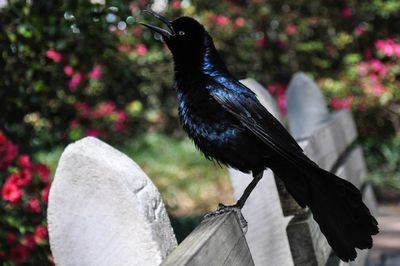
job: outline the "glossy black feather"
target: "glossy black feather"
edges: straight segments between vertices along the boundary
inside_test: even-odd
[[[288,191],[301,206],[310,208],[314,217],[336,254],[344,261],[353,260],[356,256],[356,248],[364,249],[372,246],[372,235],[378,233],[377,222],[363,202],[360,191],[350,183],[320,168],[305,155],[297,143],[287,131],[258,100],[255,94],[231,75],[215,49],[212,39],[201,24],[189,17],[182,17],[168,23],[174,32],[179,34],[170,34],[151,26],[147,27],[154,29],[164,36],[164,40],[173,54],[175,71],[175,86],[179,102],[179,116],[184,129],[195,144],[207,157],[245,172],[259,173],[266,168],[271,168],[277,176],[282,179]]]

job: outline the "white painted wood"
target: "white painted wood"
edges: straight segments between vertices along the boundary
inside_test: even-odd
[[[290,131],[296,139],[302,139],[308,137],[314,130],[314,129],[324,121],[329,118],[329,115],[324,97],[322,93],[314,81],[302,72],[297,72],[290,81],[286,95],[287,107]]]
[[[48,217],[50,244],[56,265],[97,265],[136,265],[145,266],[159,265],[177,244],[171,225],[159,193],[151,181],[135,162],[120,152],[96,138],[88,137],[69,145],[61,156],[52,185],[49,198]]]
[[[287,232],[293,257],[294,263],[297,266],[321,265],[325,265],[328,259],[331,252],[331,248],[328,243],[325,237],[321,232],[318,225],[309,213],[304,215],[295,217],[289,224],[287,228]]]
[[[300,142],[306,155],[315,162],[322,168],[330,170],[334,164],[335,164],[339,157],[346,149],[357,137],[357,132],[354,125],[354,121],[351,114],[348,110],[343,110],[334,114],[326,121],[315,129],[306,141]]]
[[[242,211],[243,216],[248,222],[248,230],[246,234],[246,239],[250,249],[255,265],[275,265],[288,266],[293,265],[293,263],[286,231],[286,227],[291,217],[284,217],[282,211],[279,195],[276,186],[275,180],[271,170],[266,170],[262,178],[248,199]],[[229,169],[232,185],[234,188],[234,196],[237,200],[240,197],[248,183],[252,180],[252,176],[233,169]]]
[[[342,162],[336,170],[335,174],[340,177],[347,180],[353,184],[358,188],[361,189],[361,187],[365,181],[366,177],[366,168],[362,150],[360,146],[357,146],[350,151],[345,157]]]
[[[254,265],[252,258],[237,217],[233,212],[229,212],[222,215],[203,220],[199,226],[175,249],[162,264],[164,266],[181,266],[185,265],[190,266],[223,266],[221,265],[231,266]]]

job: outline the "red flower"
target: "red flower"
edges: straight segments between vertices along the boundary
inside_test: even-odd
[[[263,37],[259,39],[256,41],[256,47],[259,48],[264,48],[266,44],[266,42],[267,42],[265,37]]]
[[[177,10],[181,8],[181,2],[178,0],[174,0],[171,4],[172,9]]]
[[[31,182],[32,178],[32,174],[29,169],[23,169],[19,175],[17,176],[19,177],[16,182],[16,185],[20,186],[20,187],[28,185]]]
[[[36,243],[35,242],[34,234],[27,234],[21,242],[22,245],[30,249],[34,248]]]
[[[35,166],[34,164],[33,170],[40,178],[42,182],[47,183],[51,180],[49,178],[51,173],[49,167],[44,164],[36,164]]]
[[[1,145],[7,141],[7,139],[3,132],[0,131],[0,145]]]
[[[68,65],[66,66],[65,66],[63,70],[64,70],[64,72],[67,76],[71,76],[73,74],[73,70],[72,66]]]
[[[349,7],[344,7],[341,12],[342,12],[342,17],[346,18],[350,18],[352,15],[352,9]]]
[[[60,53],[53,49],[51,49],[47,51],[46,54],[47,57],[57,63],[61,62],[63,58],[63,57]]]
[[[41,192],[41,198],[42,202],[47,204],[48,202],[49,192],[50,188],[50,184],[48,184]]]
[[[14,244],[15,243],[17,238],[15,234],[13,233],[7,233],[6,237],[6,241],[8,245]]]
[[[18,165],[25,168],[29,168],[31,165],[30,159],[28,155],[22,154],[24,155],[20,155],[17,162]]]
[[[47,228],[42,225],[38,225],[33,235],[34,236],[34,240],[36,244],[40,244],[47,240],[48,232]]]
[[[18,152],[18,147],[11,142],[6,140],[0,147],[0,170],[4,170],[8,168],[15,158],[17,156]]]
[[[40,203],[38,199],[36,198],[31,198],[26,204],[26,206],[25,206],[28,211],[34,213],[40,213],[41,209],[40,207]]]
[[[20,264],[24,262],[28,259],[29,255],[29,248],[23,245],[18,245],[18,246],[11,248],[9,256],[11,261],[17,264]]]
[[[11,175],[4,184],[2,188],[2,196],[3,200],[7,201],[11,204],[15,204],[19,202],[21,199],[24,193],[17,185],[14,181],[15,178]]]
[[[99,137],[101,134],[101,133],[98,129],[92,128],[90,128],[85,131],[85,136]]]
[[[143,31],[142,28],[143,27],[137,26],[135,28],[134,26],[133,32],[136,37],[140,37]]]
[[[91,79],[98,80],[100,79],[102,75],[102,71],[101,66],[96,64],[93,68],[89,74],[89,76]]]
[[[287,25],[286,30],[286,31],[288,35],[292,35],[296,33],[297,32],[297,28],[296,25],[295,25],[291,23]]]

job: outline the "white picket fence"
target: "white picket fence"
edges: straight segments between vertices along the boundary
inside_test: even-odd
[[[245,236],[233,212],[205,220],[178,246],[159,192],[140,167],[125,155],[97,139],[88,137],[69,145],[61,156],[50,192],[48,214],[49,232],[51,249],[57,265],[167,265],[171,266],[190,265],[253,265],[262,266],[277,265],[281,266],[302,265],[364,265],[368,251],[360,251],[357,260],[349,264],[341,262],[331,254],[331,249],[308,210],[301,208],[286,191],[281,181],[275,178],[270,170],[266,170],[263,177],[243,208],[243,214],[249,224],[248,231]],[[361,147],[352,145],[358,134],[351,113],[347,110],[329,114],[322,94],[314,82],[302,73],[296,73],[290,83],[286,97],[290,131],[303,148],[306,154],[321,166],[348,180],[361,189],[366,203],[372,211],[377,209],[371,186],[365,182],[366,171]],[[280,119],[279,111],[274,100],[262,86],[252,79],[241,81],[256,93],[261,103]],[[250,175],[229,169],[234,193],[237,199],[251,179]]]

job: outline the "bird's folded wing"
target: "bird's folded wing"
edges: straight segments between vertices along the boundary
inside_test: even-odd
[[[224,80],[223,84],[209,77],[206,87],[210,95],[225,109],[238,119],[241,123],[278,154],[283,157],[288,161],[301,167],[300,163],[315,164],[303,152],[301,148],[294,139],[283,126],[258,100],[255,94],[245,86],[236,80]]]

